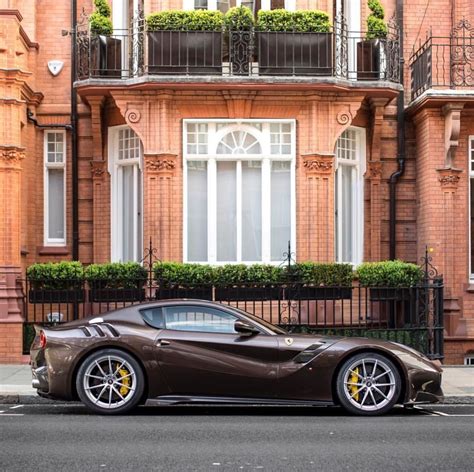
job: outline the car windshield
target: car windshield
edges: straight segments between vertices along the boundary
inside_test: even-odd
[[[242,314],[250,319],[256,323],[261,325],[271,331],[275,334],[287,334],[289,333],[285,330],[266,321],[265,320],[255,316],[241,309],[234,307],[232,307],[234,310]]]

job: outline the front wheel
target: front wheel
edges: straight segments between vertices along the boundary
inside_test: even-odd
[[[144,375],[141,368],[135,359],[128,354],[117,349],[105,349],[92,354],[80,366],[76,379],[76,388],[81,401],[90,409],[97,413],[104,414],[115,414],[124,413],[132,409],[139,403],[144,391]]]
[[[383,355],[372,353],[361,353],[350,358],[345,362],[338,373],[336,387],[338,398],[341,404],[348,412],[359,415],[379,415],[388,412],[395,404],[399,398],[401,390],[401,378],[397,368],[392,361]]]

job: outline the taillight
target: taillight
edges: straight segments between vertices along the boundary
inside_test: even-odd
[[[40,336],[39,340],[40,348],[43,349],[45,348],[47,340],[46,336],[44,332],[45,331],[40,331]]]

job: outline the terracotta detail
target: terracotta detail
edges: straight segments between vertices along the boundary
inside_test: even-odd
[[[92,175],[94,178],[98,178],[102,177],[105,173],[106,166],[106,162],[104,161],[92,161],[90,162],[91,166],[91,171]]]
[[[228,114],[228,118],[250,118],[252,114],[252,108],[253,102],[257,94],[257,91],[223,91],[222,94],[226,102]]]
[[[125,120],[129,123],[137,123],[139,122],[141,118],[141,114],[139,110],[131,108],[132,109],[128,109],[125,113]]]
[[[460,174],[462,171],[461,169],[449,168],[436,169],[439,174],[438,180],[440,183],[443,190],[448,191],[454,191],[457,189],[460,179]]]
[[[152,172],[166,172],[173,171],[176,166],[176,156],[170,155],[161,156],[157,155],[151,155],[145,156],[145,167],[147,171]]]
[[[464,103],[448,103],[441,109],[445,118],[445,162],[446,166],[451,166],[454,161],[454,153],[459,144],[459,138],[461,127],[461,112],[464,107]]]
[[[18,163],[25,158],[25,152],[22,148],[8,147],[0,147],[0,157],[4,162],[9,163],[14,163],[14,164]]]

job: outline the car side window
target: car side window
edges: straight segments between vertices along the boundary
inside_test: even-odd
[[[214,308],[198,306],[188,306],[169,306],[163,308],[165,321],[166,329],[197,332],[235,334],[234,325],[238,318],[226,312]]]
[[[148,309],[140,310],[141,315],[146,323],[157,329],[165,329],[165,324],[164,320],[163,311],[161,307],[154,307]]]

